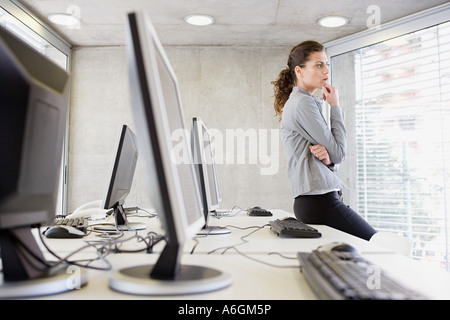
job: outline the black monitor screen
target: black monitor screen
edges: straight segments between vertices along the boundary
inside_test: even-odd
[[[112,162],[110,178],[105,198],[104,199],[104,209],[108,209],[116,207],[123,204],[131,189],[138,157],[138,148],[136,136],[133,132],[127,125],[123,125],[119,137],[113,163]]]
[[[127,125],[123,125],[120,131],[116,149],[111,167],[111,172],[109,177],[109,181],[104,199],[103,208],[106,209],[114,209],[114,215],[117,227],[121,227],[125,228],[128,224],[125,211],[123,206],[128,195],[130,193],[134,176],[138,158],[138,147],[136,135],[134,133]]]

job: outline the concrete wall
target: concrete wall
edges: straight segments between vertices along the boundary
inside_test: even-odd
[[[222,195],[222,208],[230,208],[237,205],[244,209],[257,205],[268,208],[280,208],[291,212],[293,201],[286,171],[286,161],[279,137],[279,122],[273,111],[273,88],[270,82],[276,79],[280,70],[284,68],[290,48],[242,47],[166,47],[166,51],[178,77],[187,129],[190,129],[192,116],[201,117],[214,135],[216,143],[216,157]],[[72,100],[70,124],[69,161],[68,213],[85,203],[103,198],[107,182],[118,131],[123,123],[134,126],[129,103],[125,47],[83,47],[74,49],[73,62]],[[126,202],[126,206],[152,207],[144,188],[142,168],[139,161],[132,192]],[[246,136],[245,145],[238,143],[241,136]]]
[[[221,47],[217,46],[199,47],[172,46],[165,49],[177,76],[180,88],[186,125],[190,131],[192,116],[201,117],[214,136],[217,166],[222,194],[222,208],[230,208],[237,205],[244,209],[257,205],[268,208],[279,208],[292,212],[293,199],[287,177],[286,160],[279,136],[279,123],[273,112],[273,86],[269,83],[276,79],[280,71],[285,65],[290,48],[248,47]],[[125,47],[83,47],[74,49],[73,58],[72,101],[70,122],[68,212],[87,202],[103,199],[118,132],[124,123],[135,129],[129,102]],[[356,202],[352,197],[355,177],[354,126],[354,85],[353,56],[344,55],[333,60],[333,82],[343,84],[338,87],[342,106],[345,110],[348,139],[347,158],[341,166],[338,174],[348,187],[344,192],[344,201],[355,208]],[[143,171],[139,160],[132,191],[127,199],[126,206],[152,207],[144,188]]]

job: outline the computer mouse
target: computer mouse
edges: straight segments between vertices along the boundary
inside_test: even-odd
[[[80,238],[84,236],[85,234],[84,232],[74,227],[70,226],[50,226],[45,232],[45,236],[48,238]]]
[[[342,242],[333,242],[326,244],[319,247],[318,250],[321,251],[333,251],[346,252],[350,252],[357,253],[358,251],[357,249],[350,245],[346,243]]]

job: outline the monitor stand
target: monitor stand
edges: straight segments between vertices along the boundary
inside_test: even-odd
[[[114,212],[115,223],[98,225],[95,226],[94,229],[100,231],[125,231],[142,230],[146,230],[146,225],[142,223],[133,223],[128,221],[126,212],[121,204],[113,208]]]
[[[220,235],[227,234],[231,233],[231,230],[224,227],[214,226],[209,226],[209,213],[208,211],[205,215],[205,224],[202,229],[197,232],[197,235]]]
[[[152,296],[193,294],[209,292],[219,290],[229,286],[233,282],[230,274],[212,268],[192,265],[180,265],[178,262],[182,253],[179,246],[168,243],[161,254],[156,264],[143,265],[126,268],[117,271],[110,276],[109,283],[110,288],[119,292],[137,295],[147,295]]]
[[[62,264],[57,267],[51,268],[41,277],[29,280],[17,281],[4,281],[3,275],[0,275],[0,299],[17,299],[34,297],[52,295],[74,290],[79,289],[87,284],[87,278],[86,271],[79,267],[67,264]]]
[[[206,226],[203,228],[198,232],[197,231],[197,235],[218,235],[227,234],[231,233],[231,230],[223,227],[210,226]]]
[[[0,232],[2,263],[3,271],[0,275],[0,299],[22,298],[51,295],[82,288],[87,282],[87,278],[85,270],[80,267],[64,263],[53,266],[47,266],[51,263],[46,261],[29,227],[16,228],[18,229],[1,230]]]
[[[150,277],[151,270],[154,268],[154,265],[142,265],[119,270],[110,277],[109,284],[110,288],[116,291],[137,295],[177,295],[203,293],[218,290],[226,287],[231,284],[231,279],[229,275],[218,270],[206,267],[190,265],[182,265],[176,279],[157,279]]]

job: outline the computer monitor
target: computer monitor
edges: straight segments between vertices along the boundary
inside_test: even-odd
[[[177,79],[147,13],[138,12],[128,14],[127,53],[130,81],[130,93],[132,112],[134,117],[140,153],[145,173],[143,178],[147,184],[149,198],[155,208],[165,230],[166,244],[156,263],[142,266],[135,266],[119,270],[111,275],[109,284],[112,289],[122,292],[144,295],[164,295],[206,292],[223,288],[231,284],[230,274],[211,268],[181,263],[184,244],[193,237],[204,224],[204,218],[183,115]],[[178,160],[173,148],[180,142],[172,140],[172,134],[183,134],[181,141],[188,161]]]
[[[102,225],[96,226],[96,229],[105,230],[140,230],[145,229],[145,224],[137,223],[132,223],[128,221],[127,215],[123,206],[128,195],[130,193],[135,172],[138,156],[138,145],[136,135],[128,126],[124,124],[119,133],[110,173],[108,183],[103,202],[103,209],[113,209],[114,212],[115,224],[113,228],[106,225]]]
[[[211,136],[204,122],[198,117],[194,117],[192,120],[191,139],[191,145],[195,170],[200,191],[201,198],[203,205],[203,211],[205,219],[205,224],[198,234],[206,235],[217,234],[226,234],[232,231],[229,229],[220,227],[216,227],[209,225],[209,214],[218,208],[221,200],[219,184],[215,161],[211,143]]]
[[[0,159],[0,248],[2,263],[2,277],[0,274],[0,298],[11,297],[22,297],[51,294],[68,290],[67,280],[71,275],[66,269],[54,268],[52,264],[46,260],[32,232],[32,228],[55,219],[57,198],[68,102],[69,74],[9,32],[0,26],[0,144],[2,152]],[[83,275],[82,283],[86,283]]]

